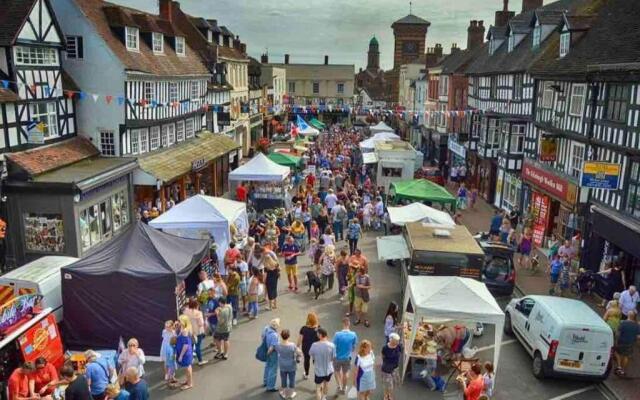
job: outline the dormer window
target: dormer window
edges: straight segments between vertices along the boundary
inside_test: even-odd
[[[560,57],[563,57],[567,55],[569,51],[570,47],[570,45],[571,35],[569,31],[563,31],[560,36]]]
[[[542,29],[540,25],[536,25],[533,30],[533,38],[532,40],[533,48],[536,49],[540,46]]]
[[[207,30],[207,39],[209,43],[212,43],[213,41],[213,32],[211,30]]]
[[[153,52],[157,54],[162,54],[164,51],[164,38],[162,33],[154,32],[153,31],[152,38],[152,42]]]
[[[179,36],[175,38],[175,50],[177,55],[181,56],[185,56],[186,55],[186,51],[185,38],[183,37],[179,37]]]
[[[492,37],[489,42],[489,54],[492,56],[495,50],[495,42],[496,42],[494,38]]]
[[[126,46],[127,50],[132,51],[139,51],[139,32],[138,28],[132,27],[125,27],[125,38]]]
[[[509,37],[508,40],[508,52],[512,52],[515,46],[515,34],[512,33]]]

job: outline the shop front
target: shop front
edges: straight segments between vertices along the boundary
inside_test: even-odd
[[[448,140],[449,160],[451,161],[451,165],[454,166],[467,165],[467,150],[464,145],[460,144],[453,136],[449,136]]]
[[[497,173],[496,188],[494,204],[495,207],[509,211],[513,210],[517,205],[520,209],[522,193],[522,181],[517,173],[508,171],[499,167]]]
[[[429,137],[427,146],[428,148],[428,152],[430,156],[429,160],[441,167],[447,163],[449,150],[448,147],[448,136],[446,133],[442,134],[432,129],[430,129]]]
[[[226,190],[229,172],[238,166],[240,146],[227,136],[222,134],[207,133],[198,134],[198,137],[179,146],[173,147],[163,151],[139,158],[139,168],[134,172],[135,198],[136,209],[143,207],[147,209],[157,207],[160,212],[164,212],[171,201],[178,203],[196,194],[204,194],[214,196],[222,196]]]
[[[477,184],[478,194],[489,203],[493,203],[495,198],[495,192],[497,184],[497,164],[495,160],[478,157],[477,160]]]
[[[75,257],[83,257],[118,236],[134,218],[132,204],[132,188],[133,172],[137,166],[135,158],[99,157],[99,151],[85,138],[75,138],[52,146],[8,155],[8,176],[4,187],[7,198],[8,232],[7,265],[18,266],[46,255],[61,255]]]
[[[548,240],[555,236],[561,238],[571,238],[578,228],[582,226],[580,219],[577,215],[577,204],[579,188],[572,178],[559,174],[555,171],[529,159],[525,159],[522,170],[522,181],[526,184],[523,192],[523,206],[531,217],[529,223],[533,231],[534,244],[540,247],[548,247]]]

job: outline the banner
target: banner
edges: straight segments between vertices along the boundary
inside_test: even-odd
[[[620,164],[600,162],[591,162],[585,161],[583,168],[581,182],[581,187],[609,190],[618,190],[619,182],[621,172],[621,168]]]
[[[550,202],[550,198],[548,196],[541,194],[537,192],[532,192],[532,208],[534,219],[534,225],[541,225],[544,227],[546,227],[548,223]]]
[[[556,161],[557,157],[557,139],[554,137],[549,137],[541,136],[540,145],[540,155],[539,157],[540,161]]]
[[[59,331],[53,314],[49,314],[47,317],[40,321],[28,330],[19,338],[18,342],[25,361],[35,362],[36,358],[43,357],[59,369],[64,361],[63,352],[63,347]]]
[[[540,225],[536,224],[533,228],[532,236],[533,242],[536,247],[544,247],[543,244],[545,233],[546,228],[544,225]]]

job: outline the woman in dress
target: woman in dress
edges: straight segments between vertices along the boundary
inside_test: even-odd
[[[265,283],[268,302],[267,310],[277,309],[277,289],[280,272],[280,268],[277,256],[273,250],[265,246],[262,256],[266,274],[266,278]]]
[[[310,359],[309,351],[313,343],[319,340],[317,333],[318,328],[320,327],[317,315],[313,312],[310,312],[307,316],[306,324],[300,329],[298,338],[297,345],[302,351],[304,360],[303,364],[304,370],[303,379],[308,379],[311,357]]]
[[[609,305],[603,316],[603,320],[609,325],[613,332],[614,338],[617,336],[618,328],[622,319],[622,313],[617,300],[612,300]]]
[[[355,361],[355,365],[357,369],[356,373],[354,374],[353,383],[357,390],[359,400],[369,400],[372,393],[376,388],[375,376],[375,372],[374,368],[375,364],[375,356],[372,350],[371,342],[367,340],[364,340],[360,342],[357,355]]]
[[[344,249],[340,251],[340,255],[336,261],[336,265],[338,282],[338,288],[340,297],[340,301],[344,301],[344,296],[347,290],[348,286],[348,281],[349,265],[348,258],[349,260],[348,252]]]
[[[327,290],[332,290],[334,281],[335,265],[336,265],[335,248],[333,245],[326,245],[324,252],[320,258],[322,291],[323,293]]]
[[[186,390],[193,387],[193,374],[192,370],[193,354],[193,343],[192,338],[193,334],[190,319],[188,316],[183,314],[179,318],[180,325],[179,323],[180,332],[176,339],[176,361],[179,369],[186,369],[186,378],[181,387],[182,390]]]
[[[327,226],[324,231],[323,235],[321,237],[324,241],[325,246],[335,246],[335,236],[331,227]]]
[[[319,241],[320,237],[320,230],[318,225],[316,221],[312,221],[310,224],[310,241],[314,239],[317,241]]]

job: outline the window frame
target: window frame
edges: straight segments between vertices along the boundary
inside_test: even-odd
[[[196,99],[200,98],[200,82],[196,80],[192,81],[191,82],[191,88],[190,86],[191,92],[191,99]]]
[[[552,81],[543,81],[543,86],[541,103],[541,107],[547,109],[552,109],[553,107],[555,92],[552,86],[553,86]],[[549,94],[549,97],[546,95]]]
[[[46,125],[46,132],[43,132],[44,139],[59,137],[58,124],[58,116],[56,102],[33,102],[29,104],[29,117],[32,122],[35,118],[39,123],[44,122]],[[39,109],[44,106],[44,110]],[[51,127],[53,127],[53,133],[51,128]]]
[[[169,82],[168,89],[168,98],[170,103],[173,103],[178,101],[178,84],[175,82]]]
[[[509,53],[513,51],[515,47],[515,34],[511,33],[508,39],[508,51]]]
[[[152,32],[152,49],[154,54],[164,54],[164,37],[163,33],[159,32]],[[159,48],[156,46],[159,45]]]
[[[125,26],[125,46],[128,51],[140,51],[140,45],[139,28],[133,27]],[[135,47],[130,45],[130,39],[133,41],[135,38]]]
[[[318,82],[312,82],[312,93],[315,94],[319,94],[320,92],[320,83]]]
[[[65,37],[65,47],[66,59],[83,59],[83,37],[79,35],[69,35]]]
[[[584,163],[585,160],[586,148],[585,144],[573,141],[572,140],[570,147],[570,160],[568,174],[573,177],[579,179],[581,176]],[[580,152],[582,154],[576,154],[576,149],[581,149]],[[578,165],[578,168],[575,167]]]
[[[489,97],[493,99],[497,98],[498,86],[498,76],[491,76],[490,79],[490,93]]]
[[[160,126],[154,126],[150,128],[149,136],[150,138],[150,151],[154,151],[160,148],[161,138],[161,131]]]
[[[625,212],[630,215],[636,218],[640,218],[640,160],[634,160],[629,167],[628,188],[625,200]]]
[[[145,80],[143,89],[144,99],[149,102],[150,102],[156,98],[155,87],[155,82],[147,81],[146,82]]]
[[[58,51],[56,48],[40,46],[14,46],[14,58],[16,66],[60,66]]]
[[[336,89],[338,94],[344,94],[345,84],[343,83],[337,83],[337,87]]]
[[[140,133],[141,129],[134,129],[130,130],[130,150],[131,148],[130,154],[135,155],[139,154],[140,150]]]
[[[560,58],[564,57],[568,54],[570,50],[571,38],[571,32],[567,31],[568,30],[563,30],[560,35],[560,39],[559,54]]]
[[[149,130],[148,128],[144,128],[139,130],[139,141],[140,145],[139,154],[144,154],[148,152],[149,152],[150,143],[149,142]]]
[[[187,118],[185,121],[185,138],[188,139],[195,137],[195,122],[193,118]]]
[[[611,83],[607,85],[606,111],[605,116],[606,120],[619,123],[625,123],[627,120],[627,115],[629,110],[630,94],[629,85],[622,83]]]
[[[514,101],[515,100],[522,100],[523,96],[524,76],[521,74],[516,74],[515,76],[514,74],[513,96]]]
[[[570,97],[569,107],[568,112],[570,116],[582,117],[584,112],[586,95],[587,91],[587,85],[582,83],[583,84],[572,84],[571,88]],[[574,111],[575,102],[577,99],[579,102],[579,112]],[[582,87],[583,91],[581,95],[576,95],[575,90]]]
[[[100,151],[103,156],[116,156],[115,136],[115,132],[112,130],[104,129],[99,130],[100,140]]]
[[[176,122],[176,142],[181,142],[185,140],[186,136],[186,132],[185,121],[181,120]]]
[[[178,56],[186,56],[186,42],[184,37],[180,36],[176,36],[175,39],[175,51]]]
[[[296,82],[290,81],[288,83],[288,87],[289,93],[296,93]]]
[[[526,124],[512,124],[511,127],[510,139],[509,148],[509,154],[522,154],[524,151],[524,144],[526,133]]]
[[[535,49],[539,48],[541,42],[542,36],[542,29],[541,25],[537,23],[533,30],[532,46]]]
[[[174,145],[176,142],[176,127],[174,123],[172,123],[165,125],[168,129],[167,130],[167,147]]]

